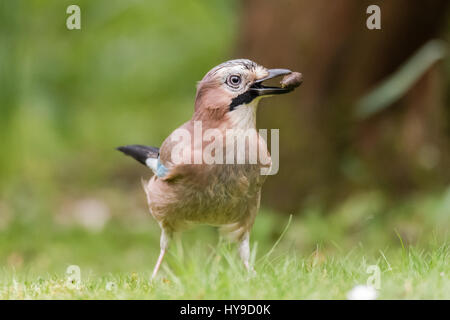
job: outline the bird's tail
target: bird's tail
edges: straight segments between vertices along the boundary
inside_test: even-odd
[[[149,159],[157,159],[159,155],[159,148],[146,146],[142,145],[129,145],[127,146],[121,146],[116,149],[120,151],[127,155],[132,157],[139,162],[146,166],[149,166]]]

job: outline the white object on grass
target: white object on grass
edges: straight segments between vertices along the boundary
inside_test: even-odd
[[[361,285],[357,285],[351,290],[347,293],[347,299],[350,300],[374,300],[377,298],[378,294],[375,288],[371,286]]]

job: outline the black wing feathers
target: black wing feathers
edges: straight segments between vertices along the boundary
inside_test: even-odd
[[[142,145],[130,145],[126,146],[121,146],[116,149],[120,151],[127,155],[132,157],[141,163],[145,165],[146,165],[146,160],[149,158],[158,158],[159,154],[159,148],[146,146]]]

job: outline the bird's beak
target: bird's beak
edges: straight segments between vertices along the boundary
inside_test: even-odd
[[[265,96],[270,95],[287,93],[293,90],[293,88],[287,87],[286,88],[269,86],[264,86],[262,83],[267,80],[272,79],[276,77],[283,76],[292,73],[292,71],[287,69],[268,69],[269,75],[261,79],[255,81],[252,86],[248,89],[259,96]]]

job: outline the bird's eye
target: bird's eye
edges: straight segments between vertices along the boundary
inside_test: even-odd
[[[241,77],[238,75],[232,75],[228,77],[227,82],[230,85],[234,87],[236,87],[240,85],[241,81]]]

